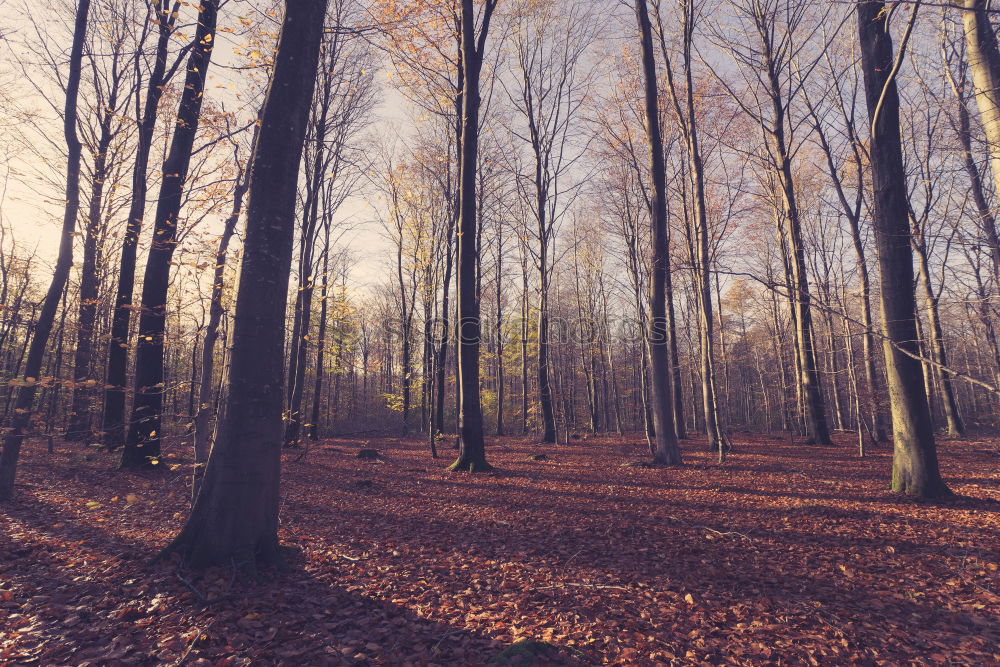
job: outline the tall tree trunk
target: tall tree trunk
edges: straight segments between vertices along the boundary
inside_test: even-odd
[[[461,0],[462,58],[464,65],[464,105],[462,121],[462,147],[460,167],[458,266],[458,353],[461,439],[459,456],[449,469],[476,472],[493,470],[486,458],[480,390],[480,345],[482,336],[479,292],[477,285],[479,254],[477,208],[477,176],[481,97],[480,80],[484,50],[490,22],[497,0],[486,0],[480,30],[476,36],[476,13],[473,0]]]
[[[496,423],[496,436],[502,436],[505,432],[504,411],[505,395],[503,325],[502,283],[503,271],[502,226],[498,223],[496,231],[497,235],[496,287],[495,293],[496,305],[496,319],[495,323],[496,349],[497,414]]]
[[[971,122],[970,112],[966,104],[964,68],[960,70],[960,81],[952,74],[950,63],[945,62],[945,71],[957,99],[957,124],[954,128],[962,149],[963,164],[970,181],[970,190],[975,205],[982,237],[988,245],[995,279],[1000,283],[1000,238],[998,234],[995,217],[987,199],[982,177],[973,152]],[[996,137],[988,138],[989,146],[994,150],[993,140],[1000,139],[1000,134]],[[991,154],[991,166],[996,165]]]
[[[948,435],[961,438],[965,430],[963,422],[960,416],[953,385],[951,372],[947,369],[948,357],[944,342],[944,335],[939,312],[939,299],[933,290],[927,256],[921,240],[917,240],[917,252],[918,280],[926,303],[929,334],[927,340],[929,351],[937,364],[933,371],[940,385],[942,406]]]
[[[91,437],[93,416],[91,403],[92,393],[93,348],[94,328],[97,312],[99,280],[96,261],[100,220],[104,189],[108,168],[108,151],[113,138],[112,125],[117,104],[118,88],[114,85],[101,115],[98,144],[95,151],[90,202],[88,209],[80,283],[76,349],[74,354],[70,420],[64,437],[69,440],[77,440]]]
[[[528,391],[529,387],[528,364],[528,278],[526,258],[522,255],[522,274],[523,278],[521,300],[520,362],[521,366],[521,410],[522,434],[526,434],[528,426]],[[522,247],[522,252],[527,252]]]
[[[51,282],[45,296],[29,347],[22,380],[18,389],[14,415],[10,421],[0,457],[0,501],[9,500],[13,494],[17,463],[23,441],[31,422],[33,404],[45,352],[57,311],[73,263],[73,239],[80,203],[79,188],[82,147],[77,134],[77,113],[83,49],[90,7],[90,0],[78,0],[66,84],[66,96],[63,117],[64,138],[67,146],[66,201],[58,254]]]
[[[111,334],[108,345],[108,360],[104,410],[102,423],[105,444],[109,449],[117,448],[124,443],[126,431],[125,418],[129,339],[138,242],[145,214],[148,187],[147,178],[148,167],[160,102],[169,76],[167,69],[168,48],[182,1],[175,0],[171,8],[169,0],[157,0],[155,7],[158,35],[153,67],[149,80],[136,143],[136,155],[132,177],[132,194],[120,259]],[[135,66],[138,72],[140,65],[137,51]]]
[[[796,193],[792,167],[792,159],[786,134],[787,108],[782,90],[781,77],[769,40],[762,34],[763,49],[768,89],[772,110],[771,127],[764,126],[769,155],[776,176],[784,226],[784,240],[787,244],[787,256],[791,279],[791,299],[795,317],[795,330],[799,367],[798,382],[801,392],[809,442],[824,445],[832,444],[828,427],[819,374],[817,370],[811,306],[811,297],[802,236],[800,214]]]
[[[683,131],[687,152],[688,170],[693,199],[695,250],[693,254],[700,315],[699,326],[702,399],[709,448],[723,452],[724,442],[718,411],[715,380],[714,327],[711,292],[710,239],[705,192],[704,168],[694,103],[694,88],[692,54],[695,8],[692,0],[684,0],[681,5],[682,21],[682,53],[685,87],[685,97],[681,100],[674,82],[673,72],[663,31],[660,31],[660,44],[666,67],[667,81],[676,118]],[[675,373],[675,388],[679,386],[679,373]]]
[[[899,98],[893,74],[894,50],[884,20],[886,7],[883,1],[862,0],[857,3],[857,15],[865,89],[871,127],[870,155],[873,186],[873,223],[879,252],[883,345],[893,420],[894,444],[892,490],[923,497],[950,496],[950,491],[940,476],[928,402],[924,389],[921,362],[912,355],[917,354],[917,333],[912,250],[908,220],[906,177],[903,163],[899,121]]]
[[[330,293],[329,281],[330,226],[326,224],[324,232],[323,267],[323,281],[321,292],[320,319],[318,325],[315,373],[310,422],[308,426],[308,438],[313,441],[318,440],[320,413],[320,404],[323,386],[325,355]]]
[[[828,428],[819,374],[816,367],[816,356],[813,335],[811,301],[799,215],[794,189],[790,160],[785,152],[783,139],[775,139],[778,145],[779,169],[786,226],[793,304],[795,311],[796,337],[800,369],[799,378],[810,442],[825,445],[832,444]]]
[[[865,176],[866,172],[852,113],[848,113],[841,105],[844,122],[851,144],[851,155],[854,161],[856,184],[856,192],[853,204],[848,198],[842,180],[841,171],[835,163],[833,151],[828,142],[820,117],[807,99],[807,103],[813,118],[817,137],[826,159],[829,175],[849,225],[860,288],[861,319],[864,329],[862,336],[862,353],[864,357],[865,385],[867,395],[864,401],[867,405],[870,423],[875,439],[880,442],[887,440],[883,412],[880,406],[880,383],[875,363],[874,325],[872,319],[870,277],[861,229],[861,215],[864,198]]]
[[[659,122],[659,108],[656,69],[651,29],[646,0],[636,0],[635,5],[640,34],[640,41],[645,89],[645,121],[650,153],[650,160],[653,191],[651,200],[653,245],[650,305],[649,349],[652,392],[651,400],[655,434],[654,462],[675,465],[682,462],[674,428],[671,383],[671,360],[669,350],[669,331],[666,313],[666,287],[669,268],[664,154]]]
[[[143,467],[155,463],[160,454],[161,422],[165,384],[164,363],[164,343],[167,299],[171,261],[176,245],[176,236],[186,179],[196,134],[198,129],[208,70],[212,55],[219,0],[204,0],[200,7],[193,48],[189,59],[173,137],[162,169],[163,177],[156,209],[152,242],[144,274],[138,337],[137,341],[132,414],[120,463],[121,468]]]
[[[252,572],[257,564],[282,563],[277,534],[282,440],[282,388],[285,317],[294,238],[297,184],[308,115],[314,87],[327,0],[287,0],[270,86],[262,115],[251,175],[244,255],[237,298],[230,371],[230,390],[202,486],[185,526],[163,553],[178,552],[193,567],[236,563]]]
[[[540,237],[539,272],[540,283],[537,328],[538,367],[537,372],[539,398],[542,416],[543,434],[542,441],[548,443],[556,443],[556,426],[550,378],[549,321],[549,284],[550,280],[549,263],[549,247],[544,198],[540,194],[538,208]]]
[[[444,432],[444,406],[445,402],[447,377],[446,372],[450,330],[449,316],[450,300],[449,295],[450,285],[453,268],[453,244],[455,221],[453,217],[449,222],[449,226],[446,234],[445,255],[445,269],[442,285],[441,320],[441,337],[436,356],[436,393],[434,411],[434,421],[433,430],[436,435]]]

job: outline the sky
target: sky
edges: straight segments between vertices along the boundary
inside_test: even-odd
[[[40,71],[36,58],[25,49],[25,43],[39,43],[34,25],[25,18],[25,7],[35,9],[38,0],[0,0],[0,92],[2,103],[19,111],[41,114],[40,128],[52,145],[35,135],[28,136],[34,151],[18,145],[13,139],[12,124],[18,120],[9,113],[0,123],[0,220],[12,230],[17,244],[21,249],[36,250],[38,258],[44,264],[51,265],[57,254],[63,210],[65,162],[61,122],[56,111],[44,98],[48,94],[53,104],[62,105],[65,100]],[[355,262],[351,275],[356,288],[366,288],[382,280],[389,246],[378,222],[370,193],[360,192],[347,200],[339,211],[338,219],[351,230],[344,235],[342,245],[349,245]],[[247,85],[245,74],[233,67],[238,61],[236,52],[243,37],[220,30],[217,35],[207,89],[209,100],[224,104],[228,110],[243,108],[244,114],[252,113],[239,94]],[[379,103],[365,140],[390,132],[400,132],[408,115],[407,102],[389,86],[382,86]],[[71,34],[72,2],[68,0],[44,0],[55,6],[54,11],[33,14],[35,23],[67,52]],[[237,28],[239,17],[250,8],[246,0],[229,0],[220,12],[219,26]],[[214,217],[200,222],[199,230],[210,234],[222,227],[222,217]],[[86,205],[88,185],[85,177],[81,184],[82,206]],[[151,215],[147,214],[143,238],[147,243],[151,225]],[[33,85],[24,74],[21,63],[30,63],[26,70],[37,85]],[[78,242],[74,258],[78,267],[81,253]],[[377,74],[378,83],[388,80],[385,71]],[[155,155],[150,172],[159,167]],[[50,157],[42,161],[39,152]],[[149,196],[156,197],[154,187]]]

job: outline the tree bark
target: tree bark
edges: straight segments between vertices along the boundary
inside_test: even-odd
[[[497,0],[486,0],[480,30],[476,36],[476,14],[473,0],[461,0],[462,56],[464,64],[464,104],[460,171],[458,265],[458,350],[461,439],[459,457],[448,469],[475,472],[491,471],[493,467],[486,461],[480,390],[479,352],[482,335],[480,317],[480,302],[477,278],[479,255],[477,209],[477,176],[481,97],[479,85],[485,44],[493,11]]]
[[[312,99],[326,9],[326,0],[286,0],[286,9],[251,172],[246,238],[237,299],[230,370],[230,388],[216,441],[209,459],[204,482],[185,526],[163,553],[177,552],[192,566],[235,565],[253,572],[258,564],[282,563],[277,535],[282,441],[282,388],[285,317],[294,235],[297,182],[310,103]]]
[[[649,355],[652,392],[651,398],[655,437],[654,462],[662,464],[676,465],[683,462],[674,429],[671,381],[671,359],[669,349],[669,330],[666,311],[666,288],[669,263],[667,240],[667,218],[665,188],[665,170],[662,138],[660,130],[657,79],[651,27],[646,0],[636,0],[635,5],[640,35],[640,42],[645,90],[645,123],[650,152],[650,160],[653,191],[651,200],[653,247],[650,295]]]
[[[908,218],[907,192],[899,125],[899,97],[892,73],[895,56],[891,38],[883,20],[886,9],[883,1],[861,0],[856,4],[862,66],[869,117],[872,123],[870,153],[873,187],[874,224],[880,270],[883,347],[893,421],[894,447],[892,479],[892,490],[922,497],[937,497],[951,494],[940,475],[921,362],[907,353],[916,354],[918,340],[912,251]]]

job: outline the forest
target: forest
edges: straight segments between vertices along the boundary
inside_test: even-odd
[[[1000,5],[982,0],[0,0],[0,665],[798,665],[1000,664]]]

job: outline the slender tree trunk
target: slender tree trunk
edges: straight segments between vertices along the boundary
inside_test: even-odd
[[[101,116],[99,140],[95,152],[91,193],[87,217],[80,285],[76,348],[74,353],[73,382],[71,397],[70,422],[65,434],[67,440],[77,440],[92,437],[93,417],[91,402],[93,390],[88,381],[92,384],[94,327],[97,313],[99,282],[96,260],[101,210],[108,167],[108,152],[113,135],[112,129],[113,115],[116,108],[118,91],[116,86],[112,91]]]
[[[917,241],[917,251],[918,281],[924,294],[929,329],[928,346],[933,358],[939,366],[935,367],[933,372],[940,384],[942,405],[948,436],[961,437],[966,429],[960,416],[950,371],[946,369],[948,362],[948,357],[944,342],[944,335],[939,312],[939,300],[933,291],[927,257],[921,241]]]
[[[973,152],[970,111],[966,105],[964,70],[961,82],[957,81],[950,69],[950,63],[946,62],[945,67],[947,76],[957,99],[957,125],[955,131],[961,145],[963,164],[970,181],[970,191],[975,205],[982,237],[988,245],[995,279],[1000,283],[1000,235],[998,235],[995,216],[988,202],[981,174]],[[996,169],[997,163],[991,154],[991,165]],[[988,138],[988,142],[1000,138],[1000,132],[996,137]],[[990,102],[980,97],[980,104]],[[996,148],[990,142],[991,153]],[[986,75],[981,71],[980,82]],[[966,4],[975,3],[975,0],[968,0]],[[980,63],[981,70],[984,64]]]
[[[59,249],[52,279],[45,296],[29,347],[22,380],[18,389],[14,416],[9,422],[0,457],[0,501],[9,500],[13,494],[17,463],[23,441],[31,424],[32,408],[45,352],[73,261],[73,239],[80,203],[79,188],[82,147],[77,134],[77,109],[82,66],[82,57],[91,0],[78,0],[66,84],[66,96],[63,117],[64,138],[67,146],[66,199]]]
[[[450,285],[453,268],[453,246],[454,230],[456,222],[452,218],[446,234],[445,257],[445,270],[442,285],[441,326],[441,338],[436,357],[436,392],[437,390],[434,413],[434,434],[441,434],[444,430],[444,406],[445,402],[447,377],[446,373],[450,331],[449,314],[450,302],[449,295]]]
[[[522,260],[522,273],[523,277],[521,307],[521,330],[520,351],[521,373],[521,410],[522,434],[526,434],[528,427],[528,392],[529,388],[528,381],[528,278],[526,262]]]
[[[613,351],[614,347],[611,343],[611,332],[607,293],[602,275],[599,280],[604,335],[607,339],[605,349],[609,380],[611,387],[614,405],[614,428],[618,435],[623,435],[623,421],[622,410],[617,378],[615,360]]]
[[[505,432],[504,410],[505,398],[503,323],[502,285],[503,269],[502,227],[498,224],[496,232],[497,236],[496,287],[495,293],[496,305],[496,319],[495,323],[496,349],[497,414],[496,423],[496,436],[502,436]]]
[[[320,413],[320,404],[323,387],[323,379],[325,374],[324,365],[330,293],[329,292],[329,255],[330,251],[329,224],[325,229],[323,257],[323,282],[321,290],[321,296],[320,317],[318,325],[315,376],[312,401],[310,423],[308,427],[308,438],[313,441],[318,440]]]
[[[649,349],[652,392],[651,400],[656,442],[654,457],[655,463],[675,465],[682,462],[674,428],[671,382],[671,361],[669,351],[669,333],[666,312],[666,289],[669,266],[664,157],[659,121],[659,108],[656,69],[651,29],[646,0],[636,0],[635,5],[640,34],[643,73],[645,84],[645,123],[649,144],[653,191],[651,200],[653,243],[650,301]]]
[[[950,492],[940,475],[927,398],[923,388],[923,372],[920,361],[912,356],[917,353],[917,335],[912,252],[906,198],[906,177],[903,163],[899,121],[899,97],[892,73],[895,54],[884,20],[886,7],[883,1],[860,0],[857,4],[857,16],[866,96],[872,128],[870,152],[873,186],[874,224],[880,267],[883,346],[893,419],[894,447],[892,482],[893,490],[923,497],[950,496]]]
[[[458,300],[459,304],[458,325],[458,358],[461,405],[461,444],[458,458],[448,469],[482,473],[493,469],[486,459],[480,391],[479,353],[482,334],[479,295],[476,288],[478,262],[477,177],[481,97],[479,88],[484,49],[490,21],[497,0],[486,0],[479,35],[476,35],[476,13],[473,0],[461,0],[462,56],[464,64],[464,103],[460,176],[460,210],[458,250],[459,264]]]
[[[193,47],[189,60],[175,128],[169,151],[163,166],[163,176],[155,217],[153,239],[144,275],[136,355],[132,414],[120,463],[121,468],[134,468],[155,464],[160,453],[161,423],[165,379],[164,370],[164,342],[167,299],[171,261],[176,245],[176,236],[186,179],[195,138],[198,129],[204,92],[212,53],[219,0],[205,0],[201,5]]]
[[[175,0],[172,9],[168,0],[158,0],[155,11],[159,34],[155,53],[153,69],[150,75],[141,120],[138,127],[135,162],[132,177],[132,194],[120,259],[111,334],[108,346],[108,360],[104,410],[102,423],[106,446],[110,449],[118,448],[124,443],[126,432],[125,414],[129,340],[138,243],[145,214],[148,186],[147,177],[148,167],[160,102],[167,83],[167,60],[169,43],[181,5],[181,0]],[[137,51],[136,70],[140,67]]]
[[[548,443],[556,443],[556,427],[550,379],[549,344],[549,261],[548,232],[546,225],[544,198],[540,197],[540,202],[538,207],[540,239],[540,266],[539,273],[540,285],[537,330],[538,366],[537,372],[539,399],[542,416],[543,434],[542,441]]]

